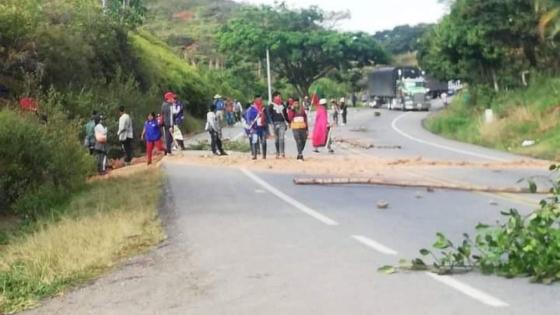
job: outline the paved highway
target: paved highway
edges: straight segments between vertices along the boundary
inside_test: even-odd
[[[294,186],[290,172],[282,175],[246,169],[190,166],[169,162],[164,164],[169,180],[166,205],[163,212],[169,239],[151,254],[133,259],[121,269],[89,286],[48,302],[45,306],[28,314],[383,314],[405,315],[414,314],[446,315],[455,314],[526,314],[557,315],[560,309],[560,285],[533,285],[526,279],[509,280],[475,273],[442,277],[427,273],[401,273],[389,276],[376,272],[379,266],[398,263],[399,258],[416,258],[418,249],[431,246],[436,232],[442,232],[457,240],[463,232],[471,233],[478,222],[495,222],[501,209],[514,207],[526,212],[533,208],[538,196],[498,195],[451,191],[426,192],[417,190],[374,186]],[[420,125],[427,113],[382,112],[381,117],[374,117],[371,109],[350,111],[350,124],[336,131],[340,137],[353,137],[379,144],[403,146],[400,150],[362,150],[340,146],[336,154],[373,154],[391,158],[417,158],[461,161],[504,162],[524,159],[517,156],[443,139],[424,131]],[[444,181],[457,181],[486,184],[513,184],[521,176],[547,173],[541,170],[463,170],[423,173]],[[391,204],[387,210],[378,210],[375,205],[381,198]],[[239,133],[239,129],[230,129],[226,131],[232,137]],[[498,205],[492,205],[489,200],[499,200]],[[293,145],[290,141],[288,148],[293,155]]]

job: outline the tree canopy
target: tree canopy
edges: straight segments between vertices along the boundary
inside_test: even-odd
[[[450,13],[432,30],[427,33],[421,40],[418,57],[421,66],[429,72],[442,79],[461,79],[470,83],[492,86],[495,90],[523,85],[523,75],[529,72],[556,72],[560,69],[556,56],[558,48],[552,41],[540,39],[538,24],[545,13],[552,9],[552,1],[538,0],[456,0],[450,4]],[[548,2],[544,7],[542,2]]]
[[[344,33],[326,28],[327,14],[317,7],[293,10],[283,5],[274,6],[247,7],[243,10],[222,29],[218,36],[221,50],[242,59],[257,62],[264,58],[266,49],[270,49],[272,67],[277,76],[284,78],[295,87],[299,95],[307,95],[310,87],[317,80],[326,76],[334,70],[347,70],[382,63],[388,62],[389,56],[373,37],[365,33]]]
[[[386,48],[391,54],[401,54],[418,50],[418,44],[421,37],[435,25],[431,24],[419,24],[414,26],[404,25],[397,26],[390,30],[386,30],[375,33],[374,38]]]

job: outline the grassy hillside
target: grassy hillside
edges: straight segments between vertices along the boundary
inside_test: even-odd
[[[534,157],[558,160],[560,156],[560,79],[554,78],[541,78],[536,80],[526,89],[500,93],[493,99],[477,96],[475,92],[466,92],[456,97],[449,109],[428,120],[426,124],[431,131],[458,140],[477,144]],[[495,123],[485,124],[483,120],[484,104],[490,104],[496,115]],[[523,148],[522,143],[526,140],[534,140],[537,144]]]
[[[230,0],[151,0],[146,2],[150,11],[150,15],[144,28],[155,34],[179,52],[187,59],[193,63],[198,63],[209,64],[209,62],[214,62],[221,57],[216,48],[215,35],[218,30],[242,5],[238,3]]]

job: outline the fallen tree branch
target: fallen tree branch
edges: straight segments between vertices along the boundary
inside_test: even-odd
[[[550,189],[540,188],[535,192],[531,192],[529,188],[515,187],[498,187],[469,185],[448,184],[424,183],[415,181],[395,180],[390,180],[383,178],[294,178],[293,182],[297,185],[373,185],[412,188],[441,189],[463,191],[495,193],[512,193],[516,194],[527,193],[531,193],[546,194],[550,193]]]

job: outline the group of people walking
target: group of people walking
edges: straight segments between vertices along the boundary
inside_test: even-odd
[[[308,99],[303,99],[289,98],[285,104],[280,94],[275,92],[271,105],[264,106],[262,95],[256,95],[253,102],[244,115],[245,129],[248,136],[251,148],[252,159],[256,160],[258,155],[262,155],[263,160],[267,158],[267,139],[269,135],[273,135],[275,139],[276,159],[285,158],[285,136],[288,129],[291,129],[297,148],[297,160],[304,160],[303,154],[309,135],[309,124],[308,119],[309,107]],[[328,110],[328,101],[322,98],[317,105],[316,111],[315,122],[311,139],[315,152],[319,152],[319,148],[326,147],[330,153],[334,153],[332,146],[333,142],[331,137],[332,133],[332,128],[336,126],[339,112],[338,103],[335,111],[330,116]],[[342,112],[343,121],[346,121],[346,106]]]
[[[285,139],[287,131],[291,128],[297,149],[297,160],[304,160],[303,152],[310,137],[315,153],[325,146],[329,152],[333,153],[331,133],[333,128],[339,124],[339,116],[342,116],[342,125],[346,124],[347,116],[347,107],[343,98],[338,102],[332,99],[330,109],[326,99],[321,99],[316,106],[315,122],[312,134],[309,138],[309,124],[308,119],[311,103],[307,97],[302,99],[290,98],[285,102],[279,93],[274,93],[272,102],[266,106],[261,95],[256,95],[251,103],[244,109],[240,102],[228,98],[225,102],[219,94],[215,96],[207,114],[205,130],[209,133],[212,152],[216,155],[227,155],[223,147],[223,127],[242,123],[249,139],[252,160],[256,160],[259,155],[267,159],[267,143],[269,136],[274,136],[274,141],[277,159],[286,158],[286,144]],[[185,151],[184,137],[181,128],[185,118],[185,107],[173,92],[166,92],[160,113],[151,112],[147,116],[140,138],[146,145],[146,157],[148,165],[152,163],[154,149],[166,155],[171,154],[174,148]],[[91,155],[95,155],[99,174],[105,174],[107,170],[108,138],[109,133],[103,116],[95,111],[85,126],[85,135],[84,145],[88,148]],[[119,119],[117,134],[124,157],[124,163],[128,165],[132,162],[134,135],[132,119],[122,105],[118,111]]]
[[[152,163],[154,149],[156,149],[164,154],[171,154],[174,147],[185,151],[183,134],[180,127],[184,122],[184,106],[182,102],[178,100],[176,95],[170,91],[164,94],[164,101],[158,114],[154,112],[148,114],[141,134],[140,139],[146,143],[146,155],[148,165]],[[109,133],[108,128],[105,123],[105,116],[93,110],[92,116],[85,126],[85,137],[84,144],[89,150],[90,154],[96,156],[97,170],[100,175],[106,174],[107,170],[107,157],[109,150],[108,139]],[[121,106],[118,113],[119,117],[117,135],[124,157],[124,161],[126,165],[130,165],[133,158],[133,153],[134,131],[132,119],[123,106]],[[162,139],[166,139],[164,147]]]

